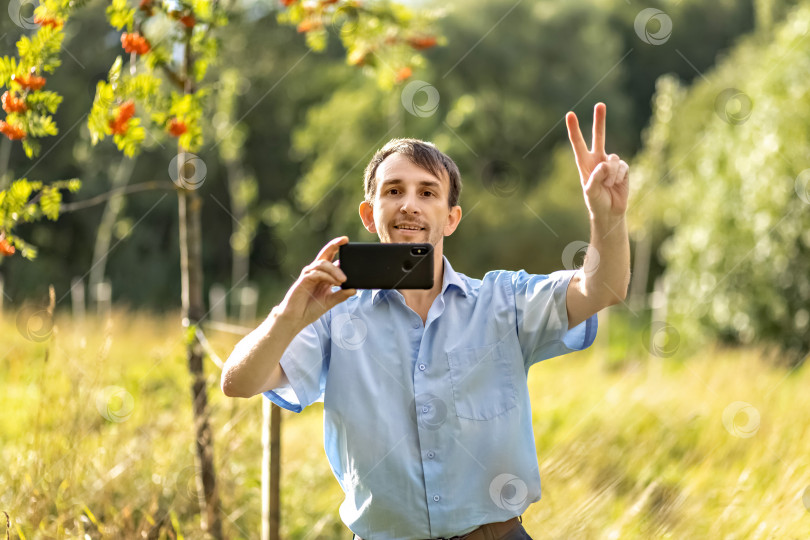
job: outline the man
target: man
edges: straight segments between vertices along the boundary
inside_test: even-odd
[[[394,140],[378,151],[365,171],[365,197],[359,212],[366,229],[379,235],[381,242],[430,242],[434,247],[434,287],[429,290],[339,290],[346,277],[333,259],[347,236],[330,241],[307,267],[265,321],[235,347],[222,372],[222,391],[229,396],[248,397],[261,393],[284,408],[297,412],[315,401],[324,400],[325,452],[346,497],[339,510],[343,522],[360,538],[368,540],[445,538],[492,539],[528,539],[519,517],[540,495],[540,482],[526,379],[529,367],[538,361],[589,346],[595,337],[598,310],[624,300],[629,280],[629,245],[625,221],[628,192],[628,165],[617,156],[604,154],[606,105],[595,106],[592,149],[588,151],[573,112],[565,116],[591,221],[591,242],[584,269],[542,275],[495,270],[476,280],[455,272],[443,254],[443,237],[453,234],[463,215],[458,203],[461,181],[456,164],[432,145],[411,139]]]

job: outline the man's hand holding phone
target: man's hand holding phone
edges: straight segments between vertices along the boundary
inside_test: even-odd
[[[314,322],[331,308],[356,294],[356,289],[343,289],[332,292],[332,287],[341,285],[348,278],[339,267],[339,263],[332,262],[337,254],[340,246],[349,242],[348,237],[344,236],[334,239],[324,246],[314,261],[303,269],[298,279],[288,291],[279,307],[283,316],[296,323],[301,329]]]

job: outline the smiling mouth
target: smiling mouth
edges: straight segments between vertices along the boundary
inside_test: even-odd
[[[397,226],[393,227],[398,230],[409,231],[418,231],[425,230],[424,227],[413,226],[409,225],[401,225]]]

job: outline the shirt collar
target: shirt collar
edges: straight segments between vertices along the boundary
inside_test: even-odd
[[[454,271],[447,258],[443,255],[443,282],[441,294],[444,295],[446,290],[451,286],[457,287],[463,296],[467,297],[467,285],[460,277],[458,273]],[[372,301],[372,305],[375,305],[391,291],[387,289],[371,289]]]

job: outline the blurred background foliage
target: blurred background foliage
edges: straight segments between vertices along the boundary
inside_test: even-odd
[[[354,241],[376,241],[364,230],[356,212],[362,197],[362,171],[374,151],[392,137],[411,136],[433,141],[458,162],[464,180],[462,225],[446,243],[446,253],[456,269],[477,278],[495,267],[545,273],[562,268],[562,249],[572,241],[589,239],[588,220],[562,117],[569,109],[577,112],[584,131],[590,130],[593,103],[608,103],[607,149],[632,162],[634,193],[630,204],[634,242],[646,237],[653,255],[645,290],[664,274],[681,333],[710,330],[732,341],[752,342],[761,338],[789,348],[797,358],[808,352],[808,266],[807,206],[797,195],[797,177],[806,164],[808,101],[806,97],[808,3],[788,0],[650,2],[671,17],[673,32],[663,45],[642,42],[633,27],[641,6],[597,0],[575,2],[488,0],[417,2],[447,11],[439,26],[447,45],[426,51],[427,64],[392,92],[380,88],[374,80],[347,66],[339,40],[330,38],[323,53],[311,52],[294,28],[278,25],[275,2],[241,0],[223,39],[219,92],[209,117],[217,138],[198,152],[207,167],[204,196],[205,285],[237,283],[235,257],[244,257],[252,281],[261,287],[260,313],[267,312],[327,240],[346,233]],[[108,191],[116,177],[132,184],[156,179],[173,188],[167,171],[174,152],[147,135],[145,153],[130,164],[110,144],[91,148],[85,124],[97,81],[102,79],[121,47],[98,9],[81,10],[66,31],[64,63],[51,80],[66,98],[57,115],[61,136],[45,143],[40,160],[28,162],[18,146],[12,147],[5,183],[13,175],[42,180],[78,176],[85,187],[65,200],[78,201]],[[115,214],[106,269],[115,302],[162,311],[176,309],[180,294],[175,198],[160,190],[129,195]],[[6,292],[14,303],[42,294],[49,282],[65,293],[73,277],[89,273],[104,204],[62,215],[58,222],[21,226],[19,233],[40,248],[36,263],[13,257],[0,262]],[[718,109],[718,98],[729,88],[737,88],[753,103],[746,120],[728,119],[742,98],[735,93]],[[2,17],[0,45],[9,52],[23,30]],[[427,93],[412,90],[419,81],[434,88],[439,103],[425,112]],[[232,175],[242,180],[236,193],[225,180]],[[4,138],[0,156],[10,148]]]
[[[636,160],[632,215],[635,228],[654,236],[665,271],[664,286],[669,291],[671,323],[686,335],[709,334],[731,343],[765,343],[782,349],[784,361],[793,364],[805,357],[810,349],[810,192],[807,150],[810,145],[810,112],[805,75],[810,67],[807,38],[810,33],[810,6],[806,3],[781,22],[762,15],[756,32],[746,37],[720,58],[715,67],[688,86],[669,74],[658,80],[652,119]]]

